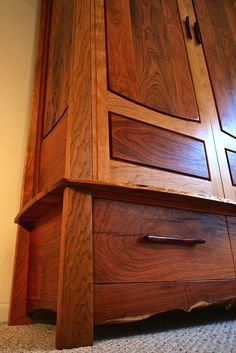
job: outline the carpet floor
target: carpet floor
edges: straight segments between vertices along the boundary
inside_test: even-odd
[[[99,326],[95,329],[95,339],[94,346],[61,351],[71,353],[175,353],[236,353],[236,312],[232,310],[229,313],[222,309],[218,310],[203,310],[188,314],[180,312],[158,315],[150,319],[130,324],[109,325]],[[50,324],[43,324],[37,323],[32,325],[20,326],[8,326],[3,323],[0,326],[0,353],[7,353],[13,352],[20,353],[56,353],[55,346],[55,326]]]

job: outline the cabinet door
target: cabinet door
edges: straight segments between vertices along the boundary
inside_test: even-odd
[[[199,121],[199,117],[194,89],[185,45],[177,1],[155,0],[144,1],[140,0],[106,0],[106,32],[108,69],[108,88],[115,93],[149,108],[184,119]]]
[[[192,40],[187,37],[184,21],[187,15],[194,23],[195,17],[191,0],[105,0],[96,0],[96,44],[97,120],[94,125],[98,126],[97,143],[97,162],[93,172],[99,179],[162,187],[201,194],[223,196],[218,166],[210,123],[210,115],[215,108],[202,49]]]
[[[236,2],[233,0],[194,0],[194,5],[199,24],[207,64],[218,113],[218,119],[212,119],[213,128],[218,152],[226,198],[236,198],[236,192],[235,188],[236,184]]]

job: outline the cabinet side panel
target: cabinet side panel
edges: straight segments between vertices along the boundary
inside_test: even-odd
[[[38,305],[37,309],[43,309],[48,308],[46,303],[54,303],[55,310],[56,308],[58,286],[59,264],[60,244],[61,224],[62,206],[58,205],[52,209],[43,216],[39,220],[35,222],[32,230],[30,234],[29,261],[28,293],[27,298],[28,303],[36,302]],[[44,307],[39,304],[43,302],[45,303]],[[28,304],[28,312],[30,312],[30,307]]]
[[[46,187],[52,183],[57,181],[65,176],[66,147],[67,127],[67,115],[66,113],[64,117],[63,117],[49,134],[49,135],[42,139],[41,146],[40,170],[39,179],[39,191],[41,191]]]
[[[201,32],[202,39],[207,62],[217,106],[222,130],[228,134],[236,137],[236,125],[235,121],[236,107],[236,29],[236,8],[233,0],[228,0],[224,1],[220,0],[195,0],[194,4]]]
[[[41,134],[44,105],[44,96],[46,73],[47,52],[50,20],[51,0],[41,0],[41,11],[38,35],[38,45],[36,57],[34,85],[32,94],[31,121],[29,131],[28,144],[26,156],[24,179],[22,198],[22,206],[33,197],[38,191],[38,173],[41,138]]]
[[[73,18],[73,1],[53,0],[52,3],[50,33],[47,68],[47,79],[45,97],[45,108],[44,119],[43,136],[47,135],[49,132],[63,115],[68,107],[70,71],[71,49],[71,42]]]

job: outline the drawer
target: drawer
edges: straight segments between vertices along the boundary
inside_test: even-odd
[[[186,280],[203,280],[235,278],[235,274],[225,216],[207,214],[196,212],[138,204],[113,200],[94,199],[93,210],[94,238],[94,263],[95,283],[144,282]],[[159,242],[149,242],[147,236],[151,235],[161,237],[165,241]],[[187,239],[194,240],[204,239],[206,243],[194,245],[182,240]],[[168,241],[169,236],[180,240],[175,244]]]

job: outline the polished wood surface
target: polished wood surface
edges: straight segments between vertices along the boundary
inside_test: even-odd
[[[70,74],[71,48],[72,27],[73,21],[73,1],[66,2],[63,0],[52,0],[52,5],[50,19],[50,35],[48,51],[47,70],[47,81],[45,91],[45,106],[44,119],[43,136],[46,136],[53,128],[66,111],[68,107],[69,86]]]
[[[13,325],[30,324],[31,322],[30,318],[27,315],[27,293],[28,283],[29,253],[30,235],[28,231],[19,226],[17,235],[15,253],[14,268],[11,292],[10,306],[9,311],[8,324]]]
[[[228,134],[236,137],[236,126],[235,122],[236,102],[236,40],[236,9],[234,0],[194,0],[194,4],[199,24],[206,58],[217,107],[222,130]]]
[[[28,287],[27,302],[38,301],[52,302],[56,303],[57,301],[58,286],[59,266],[60,244],[62,213],[62,203],[52,209],[34,222],[33,228],[30,233],[29,258]],[[33,309],[29,307],[26,308],[28,313]]]
[[[228,165],[231,177],[232,183],[235,187],[236,185],[236,152],[234,151],[226,150],[227,159],[228,161]]]
[[[235,272],[236,270],[236,217],[227,217],[227,221],[229,232],[231,245],[234,262],[235,268]]]
[[[22,191],[22,197],[21,202],[22,206],[38,193],[38,176],[39,164],[40,148],[43,112],[44,106],[44,90],[46,79],[46,71],[47,53],[50,18],[50,13],[51,1],[46,0],[42,0],[41,5],[40,18],[38,32],[38,41],[35,68],[35,72],[32,95],[31,114],[31,119],[29,129],[28,141],[25,164],[24,177]]]
[[[73,0],[74,4],[73,29],[72,42],[71,71],[68,116],[67,154],[65,177],[88,178],[92,178],[93,167],[92,152],[92,93],[94,83],[92,80],[92,49],[91,36],[92,26],[91,22],[93,7],[93,1],[89,1]]]
[[[235,278],[234,268],[225,217],[166,208],[141,205],[110,200],[97,199],[94,204],[94,221],[95,283],[141,282],[183,280],[208,280],[230,278]],[[205,239],[205,243],[190,247],[183,244],[161,244],[147,243],[144,237],[148,235],[156,235],[166,237],[175,237],[195,239]]]
[[[130,320],[173,309],[190,310],[215,303],[226,304],[236,300],[235,269],[235,239],[236,192],[228,168],[234,169],[234,160],[225,151],[236,151],[236,138],[222,131],[218,117],[207,66],[202,45],[186,37],[185,18],[189,15],[190,27],[196,20],[192,0],[136,0],[71,0],[69,5],[62,0],[42,1],[42,13],[36,75],[33,97],[33,108],[22,205],[16,220],[21,226],[17,246],[9,323],[28,323],[27,314],[40,309],[57,310],[57,348],[71,348],[93,344],[93,324],[114,320]],[[234,12],[228,11],[232,1],[223,0],[223,7],[227,14],[223,21],[234,20]],[[175,239],[175,244],[156,244],[146,242],[146,235],[167,241]],[[233,55],[226,39],[224,49],[229,51],[229,65]],[[222,72],[216,68],[216,81]],[[220,27],[221,35],[226,36],[223,32],[222,20]],[[236,27],[231,23],[232,33]],[[188,244],[196,241],[202,244]]]
[[[139,203],[141,199],[144,204],[164,206],[165,207],[173,207],[179,209],[208,212],[214,214],[230,215],[233,216],[236,212],[236,203],[226,199],[213,197],[214,196],[208,197],[201,195],[190,193],[186,193],[176,190],[166,189],[154,187],[149,187],[142,185],[138,185],[123,183],[111,183],[94,180],[78,179],[65,179],[65,178],[45,189],[29,201],[21,210],[15,218],[15,222],[22,225],[26,228],[31,228],[34,221],[52,208],[59,204],[63,199],[63,190],[68,186],[82,192],[89,192],[98,197]]]
[[[149,314],[151,315],[171,310],[180,309],[186,311],[190,311],[195,307],[202,307],[221,302],[225,302],[235,300],[236,294],[236,280],[230,281],[214,281],[206,282],[202,281],[196,282],[168,282],[146,283],[107,284],[96,284],[94,287],[95,313],[95,323],[99,324],[108,321],[115,321],[118,319],[126,319],[132,321],[133,317]]]
[[[96,165],[97,179],[106,182],[124,182],[135,184],[180,190],[184,192],[192,192],[204,195],[211,195],[223,197],[223,190],[210,122],[211,118],[216,112],[202,47],[196,44],[194,40],[185,39],[185,43],[190,60],[189,61],[193,82],[200,118],[200,122],[176,118],[153,110],[136,103],[107,90],[107,75],[106,26],[104,15],[104,0],[96,0],[96,20],[95,24],[96,44],[96,93],[97,111],[96,118],[93,122],[93,126],[97,126],[96,135],[97,146],[94,151],[94,157],[96,160]],[[110,159],[110,152],[108,128],[108,118],[109,112],[116,114],[121,115],[181,134],[186,134],[191,138],[204,141],[208,158],[209,169],[211,177],[209,181],[176,173],[126,162]],[[185,33],[184,20],[188,14],[191,18],[191,23],[195,20],[194,11],[191,3],[187,0],[182,0],[178,2],[183,33]]]
[[[195,95],[188,61],[177,3],[175,0],[161,0],[144,2],[140,0],[133,1],[121,0],[105,0],[106,22],[107,51],[108,65],[108,88],[114,92],[145,106],[168,114],[187,119],[194,120],[199,120]]]
[[[92,210],[91,195],[87,194],[83,194],[70,188],[66,188],[64,192],[62,223],[62,229],[60,249],[59,283],[57,311],[56,346],[58,349],[67,348],[71,348],[93,344],[93,278],[92,255]]]
[[[67,128],[67,112],[54,128],[49,135],[48,135],[42,140],[41,147],[40,172],[39,170],[39,191],[43,190],[49,185],[64,177],[65,173],[66,154]]]
[[[161,169],[206,179],[210,179],[204,142],[184,135],[179,134],[147,124],[114,114],[110,114],[111,158],[153,167]]]

